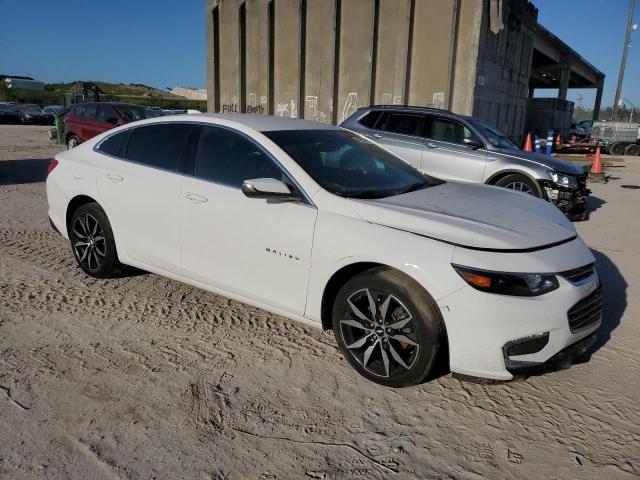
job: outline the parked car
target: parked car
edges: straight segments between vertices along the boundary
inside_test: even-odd
[[[42,111],[46,113],[55,115],[64,110],[66,108],[62,105],[48,105],[44,107],[43,107]]]
[[[26,125],[53,125],[55,120],[53,115],[43,112],[39,106],[34,104],[16,104],[11,105],[20,116],[20,123]]]
[[[159,114],[148,108],[133,104],[109,102],[90,102],[74,105],[64,120],[64,137],[66,145],[70,149],[92,138],[97,135],[120,125],[139,120],[155,117]]]
[[[343,129],[308,121],[261,116],[201,115],[162,117],[120,127],[55,156],[49,167],[47,193],[51,223],[68,240],[79,267],[90,276],[105,279],[130,264],[315,326],[333,330],[339,347],[350,364],[367,379],[393,387],[412,385],[428,377],[439,360],[448,361],[452,372],[501,380],[563,356],[569,357],[592,343],[602,317],[602,298],[593,256],[568,219],[550,203],[513,190],[434,179],[364,137]]]
[[[5,103],[6,104],[0,104],[0,124],[20,124],[21,122],[22,115],[14,105]]]
[[[416,107],[374,106],[359,109],[341,124],[341,126],[364,135],[399,155],[424,172],[440,178],[487,184],[520,191],[552,202],[572,219],[583,219],[587,217],[586,203],[590,191],[586,186],[587,174],[584,169],[571,163],[539,154],[525,152],[498,130],[477,119],[442,110]]]

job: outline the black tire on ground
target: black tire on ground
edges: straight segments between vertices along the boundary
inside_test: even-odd
[[[624,153],[625,155],[634,156],[640,156],[640,144],[631,144],[626,147]]]
[[[123,269],[118,259],[115,241],[109,221],[105,213],[97,203],[88,203],[80,206],[73,212],[68,229],[69,237],[74,257],[80,268],[88,275],[97,278],[108,278],[121,273]]]
[[[79,140],[77,136],[72,134],[67,139],[67,149],[71,149],[79,145]]]
[[[521,174],[509,174],[499,179],[495,184],[496,186],[519,191],[530,194],[536,197],[541,197],[541,191],[537,183],[526,176]]]
[[[624,155],[625,153],[625,144],[620,142],[617,142],[612,144],[609,148],[609,153],[612,155]]]
[[[442,352],[446,351],[446,334],[443,321],[435,301],[418,283],[401,272],[385,267],[375,267],[350,279],[339,291],[334,302],[332,313],[334,334],[341,352],[356,371],[369,380],[390,387],[406,387],[420,383],[434,371]],[[374,306],[375,314],[371,314],[371,301]]]

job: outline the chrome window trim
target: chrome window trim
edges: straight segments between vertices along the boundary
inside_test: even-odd
[[[213,127],[222,128],[237,134],[245,138],[252,143],[264,153],[283,173],[303,196],[304,204],[317,208],[307,193],[289,171],[276,159],[274,155],[248,135],[233,128],[223,125],[199,121],[180,121],[173,120],[164,122],[162,121],[136,126],[131,126],[110,134],[106,136],[94,145],[93,151],[111,158],[160,171],[198,180],[239,190],[242,188],[208,179],[198,177],[187,172],[183,172],[166,169],[106,153],[99,150],[101,144],[111,137],[126,131],[130,131],[147,126],[158,125],[182,124],[208,126]]]

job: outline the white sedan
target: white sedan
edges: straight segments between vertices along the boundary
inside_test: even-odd
[[[593,257],[568,220],[554,205],[527,195],[494,187],[448,182],[426,176],[395,155],[351,131],[312,122],[260,116],[203,114],[149,119],[111,130],[53,158],[46,183],[52,226],[68,239],[78,264],[90,276],[106,278],[130,265],[215,292],[334,332],[339,347],[350,364],[366,378],[388,386],[409,386],[425,380],[441,361],[457,374],[507,380],[517,374],[586,349],[602,321],[602,298]]]

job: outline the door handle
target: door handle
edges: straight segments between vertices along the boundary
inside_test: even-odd
[[[437,145],[434,144],[429,142],[425,145],[430,149],[434,149],[438,148]]]
[[[375,139],[379,139],[384,137],[380,134],[374,133],[375,134],[371,134],[367,135],[367,137]]]
[[[111,173],[107,173],[106,178],[113,182],[121,182],[125,179],[121,176],[116,174]]]
[[[189,192],[185,193],[185,197],[194,203],[199,204],[208,202],[208,198],[204,196]]]

